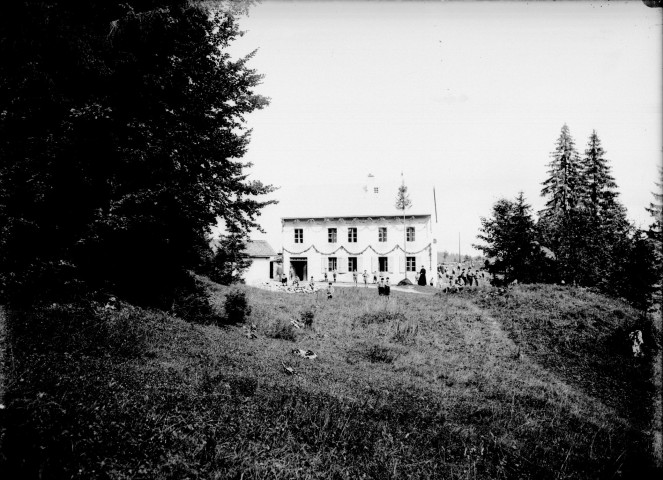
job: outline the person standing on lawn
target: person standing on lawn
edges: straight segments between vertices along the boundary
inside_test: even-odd
[[[334,287],[332,286],[332,282],[329,282],[327,289],[327,299],[332,299],[333,297],[334,291]]]
[[[378,295],[380,296],[384,295],[384,281],[382,277],[381,277],[378,283],[378,288],[377,286],[378,291]]]
[[[355,286],[358,286],[358,277],[356,269],[354,270],[353,271],[353,279]]]
[[[368,283],[368,275],[366,270],[364,270],[363,277],[364,282],[365,286],[366,288]]]
[[[420,272],[419,271],[418,285],[422,286],[426,286],[427,285],[426,276],[426,271],[424,267],[422,265]]]

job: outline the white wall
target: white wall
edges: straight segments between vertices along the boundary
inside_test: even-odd
[[[243,273],[242,277],[247,284],[252,284],[252,283],[268,281],[270,278],[270,260],[267,258],[254,258],[250,266]]]
[[[361,275],[365,269],[370,274],[378,269],[378,256],[388,257],[388,272],[382,274],[390,277],[392,284],[397,282],[406,276],[414,282],[415,272],[405,272],[405,256],[416,256],[416,269],[417,273],[423,265],[427,271],[427,278],[436,281],[436,275],[432,275],[436,268],[437,246],[433,241],[431,216],[406,217],[405,227],[415,227],[415,242],[407,242],[406,249],[408,255],[403,255],[403,217],[384,217],[359,221],[355,219],[287,219],[283,221],[282,232],[282,240],[285,271],[289,269],[291,257],[306,257],[308,266],[308,277],[313,276],[316,281],[322,280],[324,272],[328,270],[328,259],[331,255],[337,258],[338,268],[338,281],[352,282],[352,273],[347,271],[348,257],[357,256],[357,271]],[[357,242],[348,242],[348,227],[357,227]],[[378,227],[387,227],[387,242],[378,242]],[[328,240],[328,228],[337,228],[337,242],[332,244]],[[294,243],[294,233],[296,228],[302,228],[304,237],[302,243]],[[328,275],[331,281],[332,276],[330,271]]]

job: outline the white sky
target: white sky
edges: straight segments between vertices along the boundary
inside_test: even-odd
[[[643,228],[652,222],[644,209],[651,202],[662,154],[662,11],[637,2],[582,2],[287,2],[265,1],[239,20],[245,36],[233,43],[232,52],[238,56],[259,49],[249,65],[266,77],[257,92],[271,98],[271,105],[246,117],[254,133],[245,160],[252,162],[251,177],[282,187],[274,196],[282,203],[266,208],[259,220],[267,234],[252,237],[267,239],[277,251],[281,246],[281,219],[296,202],[334,202],[333,187],[316,198],[300,198],[296,186],[309,183],[327,185],[362,181],[368,173],[397,180],[403,170],[406,181],[435,183],[438,209],[438,250],[457,251],[460,232],[463,253],[473,253],[481,216],[490,216],[492,206],[499,197],[514,198],[521,189],[536,212],[544,206],[540,193],[554,145],[563,124],[567,122],[581,154],[594,128],[605,148],[630,219]]]

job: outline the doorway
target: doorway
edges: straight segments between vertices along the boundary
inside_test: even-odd
[[[300,281],[306,281],[308,277],[307,266],[307,257],[292,257],[290,260],[290,264],[296,275]]]

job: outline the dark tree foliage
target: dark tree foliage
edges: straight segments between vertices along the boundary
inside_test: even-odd
[[[663,205],[663,166],[659,166],[659,181],[655,183],[658,189],[653,194],[655,199],[646,210],[652,215],[653,222],[648,229],[647,233],[653,253],[657,278],[654,286],[655,300],[660,304],[663,300]]]
[[[550,177],[543,182],[542,196],[549,198],[544,213],[552,215],[557,215],[569,212],[579,204],[583,186],[583,182],[581,174],[581,161],[569,129],[565,123],[561,130],[560,136],[557,141],[555,151],[551,153],[548,173]]]
[[[250,132],[244,126],[244,115],[268,103],[252,91],[262,78],[247,66],[247,58],[233,61],[225,48],[240,34],[231,13],[211,12],[198,3],[185,0],[104,0],[31,2],[7,0],[0,4],[0,239],[0,280],[6,295],[15,299],[27,293],[62,296],[77,285],[108,289],[142,303],[167,304],[188,270],[195,268],[208,251],[207,237],[220,216],[231,231],[246,232],[256,226],[255,218],[266,203],[258,198],[273,188],[247,179],[246,165],[238,160],[244,155]]]
[[[242,274],[250,265],[251,261],[246,254],[246,245],[244,237],[241,234],[227,235],[221,237],[210,256],[209,260],[204,266],[203,271],[211,280],[224,285],[229,285],[235,283],[243,283]]]
[[[631,228],[626,218],[626,211],[618,199],[617,184],[611,174],[609,165],[597,134],[594,130],[589,138],[582,165],[582,171],[585,189],[582,196],[580,213],[582,233],[578,240],[578,272],[577,279],[582,285],[599,286],[610,283],[621,259],[621,245],[629,236]]]
[[[562,276],[568,280],[576,281],[579,275],[580,254],[579,249],[579,243],[586,233],[585,228],[582,207],[583,195],[585,191],[585,185],[582,174],[582,163],[569,129],[565,123],[556,144],[555,151],[551,153],[549,176],[543,183],[542,196],[547,198],[545,209],[540,214],[538,228],[544,244],[555,252],[558,259]]]
[[[653,295],[656,291],[660,278],[656,260],[656,253],[651,242],[642,231],[636,230],[631,237],[625,239],[614,247],[615,253],[621,260],[614,264],[610,282],[601,289],[615,296],[622,297],[639,309],[645,311],[651,306],[654,299]]]
[[[477,237],[485,242],[485,245],[474,245],[474,247],[482,251],[485,256],[494,259],[489,268],[489,272],[503,274],[506,281],[510,282],[516,280],[527,283],[552,279],[554,275],[554,267],[541,248],[538,241],[534,221],[532,217],[530,205],[526,203],[523,193],[521,191],[514,201],[503,199],[498,200],[493,207],[492,218],[481,218],[481,233]]]

